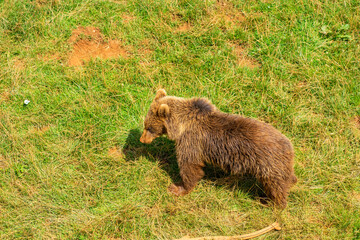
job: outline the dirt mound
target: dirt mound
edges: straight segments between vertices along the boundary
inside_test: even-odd
[[[88,61],[94,58],[108,59],[112,58],[116,58],[120,56],[127,59],[128,54],[126,50],[122,45],[120,41],[115,40],[111,40],[105,41],[104,36],[98,28],[92,27],[81,27],[81,26],[74,30],[73,29],[72,36],[68,39],[69,43],[73,44],[73,49],[69,55],[68,62],[68,66],[80,66],[84,64],[84,62]]]

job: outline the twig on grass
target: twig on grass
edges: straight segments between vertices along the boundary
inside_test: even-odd
[[[277,231],[281,230],[280,224],[276,222],[274,222],[274,223],[267,227],[255,232],[248,234],[233,236],[219,236],[205,237],[191,238],[187,236],[182,237],[181,239],[176,239],[179,240],[242,240],[254,238],[264,234],[268,232],[273,230],[277,230]]]

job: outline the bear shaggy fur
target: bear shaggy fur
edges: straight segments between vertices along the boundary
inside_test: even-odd
[[[224,113],[220,111],[206,99],[202,98],[185,99],[166,95],[165,90],[161,89],[157,93],[151,105],[144,122],[144,130],[140,139],[141,143],[150,143],[156,138],[164,134],[175,141],[177,160],[180,171],[182,182],[177,184],[173,184],[169,187],[169,191],[177,196],[181,196],[190,192],[204,175],[203,167],[208,163],[214,164],[232,174],[242,174],[246,173],[254,175],[258,181],[262,183],[266,195],[278,206],[282,208],[286,207],[289,190],[298,180],[294,174],[293,163],[294,153],[292,145],[288,139],[272,126],[260,121],[236,115]]]

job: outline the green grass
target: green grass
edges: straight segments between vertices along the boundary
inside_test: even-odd
[[[0,0],[0,239],[170,239],[185,236],[237,235],[255,231],[279,220],[284,230],[267,234],[258,239],[360,239],[360,117],[360,82],[360,43],[359,39],[360,19],[358,0],[332,1],[255,1],[235,0],[218,2],[206,0],[155,1],[145,0],[126,1],[40,0]],[[291,192],[287,209],[280,211],[261,205],[258,198],[262,191],[253,180],[246,178],[234,179],[208,166],[207,175],[192,193],[184,197],[177,198],[167,194],[167,186],[179,178],[173,143],[164,137],[147,146],[138,142],[142,129],[142,122],[156,91],[161,86],[171,95],[186,97],[201,96],[209,98],[220,110],[256,118],[270,123],[283,132],[293,143],[296,152],[295,167],[298,183]],[[78,26],[93,26],[99,28],[106,39],[118,39],[129,52],[129,57],[106,60],[96,59],[79,68],[67,66],[67,60],[73,45],[67,41]],[[249,59],[262,66],[253,68],[239,65],[234,49],[234,45],[241,45]],[[187,23],[191,28],[179,31],[179,27]],[[31,101],[27,106],[22,103],[26,98]],[[150,51],[143,55],[143,47]],[[243,20],[236,20],[241,15]]]

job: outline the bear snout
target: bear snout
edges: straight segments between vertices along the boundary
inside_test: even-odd
[[[149,144],[153,141],[154,137],[152,137],[150,133],[147,132],[149,131],[144,130],[144,131],[140,139],[140,142],[147,144]]]

